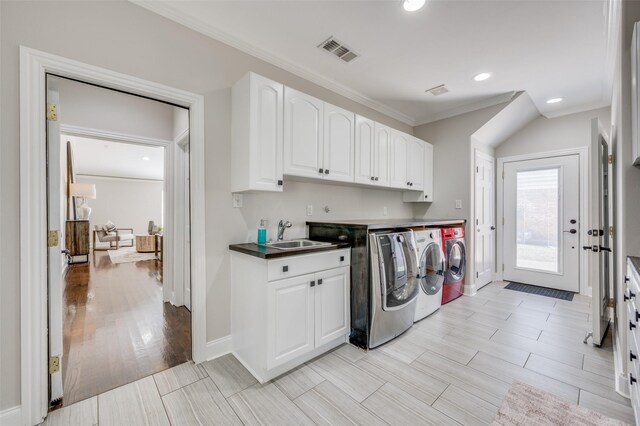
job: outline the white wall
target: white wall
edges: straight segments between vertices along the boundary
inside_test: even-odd
[[[0,169],[0,198],[2,202],[0,280],[2,327],[0,355],[0,410],[20,404],[20,372],[19,221],[19,128],[19,46],[22,45],[203,95],[205,99],[205,161],[207,165],[205,186],[207,227],[206,233],[207,340],[211,341],[229,334],[229,244],[248,240],[258,226],[254,218],[268,211],[271,221],[283,216],[301,226],[308,198],[313,200],[316,210],[325,203],[335,209],[332,218],[378,217],[385,204],[391,209],[390,216],[411,216],[411,205],[401,203],[400,193],[322,185],[285,182],[285,194],[273,194],[247,197],[244,209],[233,209],[229,190],[231,85],[250,70],[256,72],[339,106],[411,134],[412,128],[332,92],[127,2],[25,2],[0,2],[0,35],[1,97],[0,135],[2,150]]]
[[[609,132],[611,119],[611,108],[602,108],[563,116],[551,119],[541,116],[498,146],[495,151],[497,157],[503,157],[535,153],[539,153],[570,148],[590,146],[591,134],[590,122],[592,118],[599,118],[604,128]]]
[[[110,220],[118,227],[134,228],[134,234],[148,234],[148,221],[153,220],[157,225],[162,225],[162,201],[163,181],[142,180],[121,178],[109,178],[94,176],[77,175],[78,183],[91,183],[96,185],[96,199],[86,201],[92,209],[90,220],[90,228],[92,232],[95,225],[101,225]]]

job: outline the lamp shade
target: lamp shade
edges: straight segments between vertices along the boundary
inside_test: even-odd
[[[96,189],[95,184],[71,183],[70,186],[70,196],[89,198],[87,199],[96,199]]]

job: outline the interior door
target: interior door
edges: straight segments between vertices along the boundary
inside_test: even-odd
[[[324,140],[323,151],[324,159],[323,166],[326,179],[345,182],[354,182],[354,167],[353,154],[354,156],[355,117],[354,113],[327,103],[325,103],[323,115],[324,117]]]
[[[480,288],[494,280],[495,262],[495,233],[494,194],[494,158],[481,152],[476,151],[475,160],[476,165],[475,184],[475,225],[476,229],[475,238],[475,255],[476,287]]]
[[[580,249],[579,168],[579,156],[575,154],[529,160],[504,162],[504,280],[512,281],[573,292],[579,292]]]
[[[375,174],[374,157],[375,159],[374,138],[374,122],[364,117],[356,115],[355,143],[355,182],[359,183],[370,184],[374,183]]]
[[[63,258],[61,248],[64,239],[62,233],[64,223],[62,215],[62,205],[67,203],[62,191],[61,154],[61,143],[60,126],[57,117],[60,112],[57,78],[48,75],[46,81],[47,91],[47,212],[48,229],[50,233],[58,232],[58,241],[55,245],[49,244],[48,251],[48,322],[49,356],[57,356],[61,368],[63,351],[63,322],[62,318],[63,308],[63,293],[62,276]],[[62,369],[58,368],[58,372],[49,375],[50,395],[49,402],[54,401],[63,397],[62,374]],[[54,116],[52,110],[55,105],[56,111]]]
[[[591,123],[590,172],[590,191],[591,221],[592,225],[587,232],[591,245],[583,247],[589,252],[590,285],[592,289],[593,329],[593,343],[597,345],[601,344],[608,327],[610,319],[608,309],[608,304],[610,297],[610,277],[612,256],[610,228],[611,212],[610,187],[611,165],[609,165],[609,151],[608,138],[598,119],[594,118]]]
[[[284,174],[288,175],[318,178],[324,176],[324,172],[322,164],[323,152],[323,114],[324,102],[285,86],[284,127]]]
[[[349,283],[350,269],[348,266],[318,273],[315,274],[316,281],[315,294],[315,346],[319,347],[349,333],[351,320],[350,315]]]

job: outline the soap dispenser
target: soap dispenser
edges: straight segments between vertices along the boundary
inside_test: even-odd
[[[260,224],[258,228],[257,243],[261,245],[266,244],[267,238],[267,225],[268,221],[265,219],[260,219]]]

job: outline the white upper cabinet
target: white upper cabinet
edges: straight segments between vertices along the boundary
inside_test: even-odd
[[[323,147],[324,159],[322,167],[325,175],[325,179],[344,182],[354,182],[354,149],[355,127],[355,117],[354,113],[325,102],[324,107],[324,143]]]
[[[232,87],[232,165],[231,188],[232,192],[269,191],[282,191],[283,186],[283,132],[284,86],[278,83],[253,73],[248,73]]]
[[[390,128],[379,123],[375,123],[374,128],[374,151],[375,155],[374,164],[374,168],[375,184],[386,187],[390,186],[390,158],[391,136],[391,132]]]
[[[406,189],[409,188],[407,170],[407,158],[408,148],[410,141],[410,136],[404,133],[395,130],[391,130],[390,157],[390,186],[393,187]]]
[[[408,143],[407,156],[407,180],[409,189],[414,190],[422,190],[424,181],[424,171],[425,145],[423,141],[414,137],[411,137]]]
[[[324,174],[323,165],[323,147],[324,139],[323,134],[324,130],[323,119],[324,102],[296,90],[286,87],[284,97],[284,174],[289,175],[316,178],[320,177]]]
[[[375,125],[374,121],[358,115],[356,115],[355,124],[355,182],[366,184],[370,184],[374,182],[375,178],[375,160],[374,131]]]
[[[433,187],[434,171],[433,158],[433,145],[420,140],[423,151],[423,160],[422,164],[423,170],[423,181],[421,190],[417,191],[416,192],[414,184],[413,190],[403,191],[403,200],[406,202],[431,202],[434,200]]]

